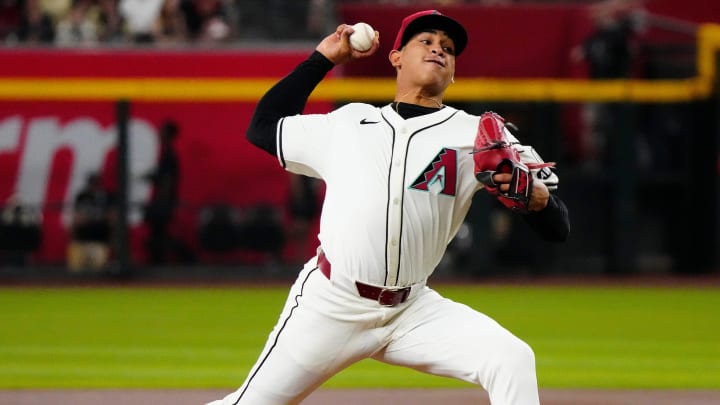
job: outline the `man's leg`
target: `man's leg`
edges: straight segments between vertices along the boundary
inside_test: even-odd
[[[330,282],[317,270],[306,267],[301,273],[292,288],[278,322],[271,333],[261,354],[242,386],[222,400],[210,403],[214,405],[245,404],[250,405],[276,405],[297,404],[330,377],[351,364],[369,356],[382,346],[378,337],[368,330],[376,323],[377,319],[351,320],[353,311],[357,311],[343,294],[347,294],[331,286]],[[348,297],[358,300],[363,298]]]
[[[378,360],[392,364],[406,366],[431,374],[457,378],[483,386],[488,392],[492,403],[505,405],[514,404],[531,405],[539,403],[534,354],[529,346],[489,317],[467,306],[444,298],[430,288],[421,292],[408,308],[396,321],[397,329],[394,338],[384,351],[373,357]]]

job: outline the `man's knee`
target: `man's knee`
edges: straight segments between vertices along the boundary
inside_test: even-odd
[[[504,364],[509,370],[511,372],[515,373],[525,371],[532,371],[534,374],[535,366],[535,355],[533,349],[526,343],[519,339],[517,339],[510,344],[508,344],[507,351],[504,355]]]
[[[521,381],[527,378],[535,376],[535,357],[534,352],[528,344],[517,338],[504,341],[502,345],[498,345],[496,351],[492,357],[488,359],[487,377],[486,381],[490,383],[498,381]]]
[[[478,357],[469,356],[465,359],[472,362],[467,364],[474,370],[466,380],[474,383],[478,383],[487,389],[492,388],[496,383],[503,384],[524,384],[523,382],[527,380],[534,380],[535,376],[535,357],[534,352],[528,344],[521,340],[513,337],[495,346],[491,353],[485,353]]]
[[[534,405],[539,404],[539,400],[535,367],[535,356],[533,351],[528,344],[518,339],[515,339],[507,344],[506,350],[498,367],[492,386],[488,388],[489,395],[492,403],[505,404],[523,404]]]

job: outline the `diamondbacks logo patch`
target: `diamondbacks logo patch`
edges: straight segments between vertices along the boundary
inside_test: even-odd
[[[457,158],[457,151],[453,149],[443,148],[434,158],[425,169],[413,183],[409,188],[430,192],[434,194],[442,194],[452,196],[456,196]]]

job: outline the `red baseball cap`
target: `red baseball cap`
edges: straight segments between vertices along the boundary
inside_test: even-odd
[[[455,20],[442,14],[436,10],[424,10],[410,15],[404,18],[395,40],[393,50],[399,50],[416,34],[428,29],[438,29],[446,32],[449,37],[453,40],[455,47],[455,56],[460,55],[465,48],[468,40],[467,33],[463,26]]]

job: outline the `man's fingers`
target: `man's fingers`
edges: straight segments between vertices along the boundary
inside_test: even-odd
[[[493,181],[497,184],[507,184],[511,182],[512,178],[512,174],[508,173],[497,173],[493,175]]]
[[[500,192],[508,192],[510,188],[509,184],[512,179],[512,174],[504,173],[497,173],[493,175],[493,180],[498,186]]]

